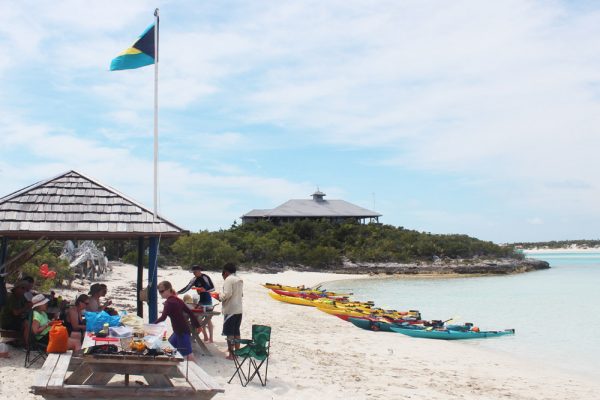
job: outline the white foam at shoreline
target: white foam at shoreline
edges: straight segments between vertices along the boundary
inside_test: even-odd
[[[554,248],[550,249],[542,248],[537,248],[533,249],[522,250],[526,254],[550,253],[600,253],[600,248]]]

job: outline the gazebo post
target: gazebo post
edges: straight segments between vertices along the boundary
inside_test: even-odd
[[[137,283],[136,287],[137,291],[137,315],[143,318],[143,302],[140,297],[140,294],[143,289],[143,280],[144,258],[144,236],[138,238],[138,257],[137,268],[138,266],[137,273]]]
[[[157,267],[158,245],[159,242],[157,237],[149,237],[149,257],[148,280],[148,293],[149,315],[149,323],[157,319]]]
[[[0,272],[0,307],[4,306],[6,302],[7,297],[6,284],[3,274],[6,269],[7,268],[3,268]],[[8,247],[8,237],[2,237],[0,244],[0,266],[2,266],[6,259]]]

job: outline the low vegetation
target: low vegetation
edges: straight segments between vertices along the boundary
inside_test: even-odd
[[[353,222],[334,224],[324,221],[299,220],[295,222],[277,225],[264,221],[241,225],[234,224],[230,229],[212,232],[202,231],[174,239],[164,239],[160,240],[159,266],[201,264],[211,270],[219,270],[225,262],[239,263],[246,266],[273,265],[307,266],[319,269],[335,268],[340,266],[344,259],[359,263],[363,262],[384,263],[388,262],[405,263],[420,261],[431,261],[438,258],[471,260],[477,258],[523,257],[515,253],[513,246],[501,246],[464,235],[448,235],[424,233],[393,226],[373,223],[364,225]],[[62,242],[53,242],[50,246],[22,264],[21,272],[33,276],[39,284],[51,287],[68,283],[74,275],[66,262],[58,258],[62,249]],[[120,260],[127,263],[137,264],[138,242],[134,240],[124,241],[96,241],[97,247],[104,251],[109,260]],[[9,259],[31,245],[32,241],[11,241],[9,247]],[[44,263],[57,272],[56,279],[46,279],[39,275],[39,266]],[[11,274],[7,280],[11,282],[18,278],[16,274]],[[144,265],[148,264],[146,251]]]
[[[45,248],[37,247],[41,249],[33,255],[27,250],[32,247],[33,241],[11,241],[9,246],[8,261],[14,257],[18,257],[15,263],[10,265],[7,270],[8,272],[7,281],[13,283],[21,276],[29,276],[33,277],[36,283],[36,290],[47,293],[51,288],[69,284],[73,279],[74,275],[73,271],[69,266],[68,262],[59,258],[62,250],[63,243],[53,242]],[[47,264],[51,270],[57,272],[53,278],[44,277],[40,270],[41,264]],[[21,266],[17,269],[15,266]]]
[[[439,258],[466,259],[477,257],[497,258],[502,257],[519,257],[514,251],[512,246],[501,246],[464,235],[444,235],[419,232],[389,225],[377,224],[369,224],[365,225],[352,222],[341,224],[333,224],[323,221],[303,220],[285,224],[277,225],[264,221],[241,225],[234,225],[229,229],[216,232],[203,231],[179,238],[172,247],[172,251],[183,264],[195,262],[201,263],[210,269],[217,269],[229,261],[252,265],[278,264],[295,265],[305,265],[318,268],[334,268],[340,265],[344,258],[356,262],[396,262],[401,263]]]

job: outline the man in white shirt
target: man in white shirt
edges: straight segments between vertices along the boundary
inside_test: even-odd
[[[229,353],[226,359],[233,359],[233,355],[234,349],[239,349],[239,342],[234,345],[233,340],[241,338],[240,329],[242,318],[243,280],[236,275],[236,266],[231,263],[224,264],[222,275],[224,279],[223,292],[217,296],[222,303],[222,310],[224,317],[223,330],[223,334],[227,339]]]

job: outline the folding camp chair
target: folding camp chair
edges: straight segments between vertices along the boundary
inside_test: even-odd
[[[237,339],[233,342],[246,345],[235,351],[233,355],[236,370],[228,382],[229,384],[237,374],[243,387],[245,387],[257,375],[263,387],[267,384],[268,362],[270,351],[270,345],[271,327],[263,325],[252,325],[252,339]],[[248,370],[246,374],[242,368],[247,360]],[[260,368],[264,365],[264,381],[260,372]]]
[[[47,356],[46,348],[46,344],[37,341],[32,329],[33,311],[30,311],[28,317],[28,326],[26,330],[26,349],[25,362],[24,364],[25,368],[28,368],[41,358],[45,360]]]

